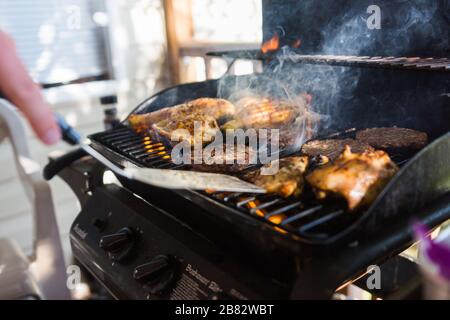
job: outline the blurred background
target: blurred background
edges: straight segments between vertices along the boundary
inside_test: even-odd
[[[83,135],[103,130],[104,107],[100,103],[100,98],[109,95],[118,95],[118,115],[122,119],[138,104],[158,91],[175,84],[220,77],[227,69],[227,62],[220,59],[205,57],[206,52],[234,49],[246,49],[259,48],[262,36],[262,16],[260,0],[46,0],[0,0],[0,28],[10,34],[15,40],[18,51],[33,78],[43,86],[46,99],[53,109],[60,114]],[[26,253],[32,252],[32,224],[30,208],[14,168],[14,162],[10,144],[5,140],[0,146],[0,236],[15,239]],[[79,211],[77,200],[66,184],[57,178],[51,181],[61,234],[68,259],[70,255],[68,236],[70,225]],[[50,148],[42,145],[28,128],[28,137],[34,158],[45,166],[49,152],[70,148],[64,142]],[[237,74],[251,73],[260,67],[247,61],[238,61],[230,72]]]

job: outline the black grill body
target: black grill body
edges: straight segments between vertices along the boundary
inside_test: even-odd
[[[382,269],[383,277],[387,282],[383,289],[374,293],[379,296],[395,294],[397,298],[402,296],[397,290],[404,285],[409,288],[418,281],[417,268],[405,259],[390,259],[410,245],[412,240],[409,224],[399,221],[390,223],[377,233],[341,245],[316,248],[304,246],[304,250],[296,253],[279,250],[282,246],[277,236],[267,243],[271,248],[252,245],[252,238],[262,237],[258,225],[254,225],[245,238],[235,232],[236,224],[223,222],[197,204],[179,197],[173,193],[154,188],[146,189],[147,195],[143,197],[116,185],[102,185],[101,178],[106,168],[91,159],[84,159],[61,171],[60,175],[73,189],[79,191],[88,186],[79,198],[83,208],[71,227],[71,243],[74,256],[115,298],[124,299],[329,299],[337,288],[365,273],[367,266],[378,264]],[[172,278],[168,286],[156,290],[150,285],[135,278],[135,269],[162,256],[170,257],[173,261]],[[450,217],[449,195],[444,195],[417,213],[416,218],[430,226],[437,225]],[[126,244],[111,253],[100,248],[102,238],[120,233],[125,228],[132,232],[132,246]],[[399,272],[406,281],[397,278]],[[291,243],[293,248],[299,248],[298,244]]]

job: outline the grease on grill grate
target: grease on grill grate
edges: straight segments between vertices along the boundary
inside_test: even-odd
[[[342,231],[358,218],[361,212],[350,213],[345,211],[346,206],[344,200],[333,198],[318,202],[309,188],[305,185],[305,190],[300,199],[293,197],[285,199],[275,194],[266,194],[262,195],[222,192],[204,191],[203,194],[240,211],[270,223],[280,233],[290,233],[310,240],[320,240],[328,238]],[[93,135],[91,139],[146,167],[166,169],[179,169],[185,165],[177,165],[171,162],[170,149],[160,142],[152,140],[147,133],[137,133],[128,127],[124,127],[116,130]],[[344,131],[324,135],[315,139],[343,139],[355,137],[356,129],[352,128]],[[389,155],[395,163],[401,167],[413,155],[397,151]]]

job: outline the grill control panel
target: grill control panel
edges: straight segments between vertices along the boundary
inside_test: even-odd
[[[206,239],[161,210],[145,202],[117,185],[106,185],[96,189],[73,224],[71,230],[71,244],[75,257],[116,298],[122,299],[256,299],[280,297],[284,290],[268,284],[268,281],[247,267],[239,264]]]

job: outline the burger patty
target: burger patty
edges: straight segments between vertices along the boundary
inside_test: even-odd
[[[358,141],[353,139],[330,139],[326,140],[313,140],[308,142],[303,145],[301,150],[303,154],[313,157],[319,155],[328,157],[332,161],[338,158],[340,154],[344,151],[347,145],[348,145],[353,153],[362,153],[366,151],[374,151],[374,148],[370,145],[362,141]]]
[[[428,137],[426,133],[410,129],[393,127],[387,127],[383,128],[373,128],[362,130],[357,132],[356,137],[358,141],[366,143],[377,149],[404,148],[413,149],[422,149],[428,142]]]

